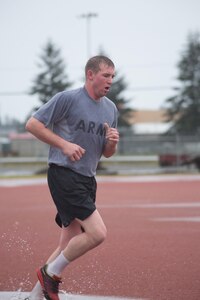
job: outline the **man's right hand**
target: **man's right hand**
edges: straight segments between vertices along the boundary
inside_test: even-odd
[[[62,150],[63,154],[69,157],[71,161],[75,162],[76,161],[80,160],[84,154],[85,153],[85,149],[84,149],[80,146],[76,144],[69,142],[66,141],[66,142]]]
[[[44,124],[38,120],[33,117],[31,117],[28,121],[26,125],[26,129],[30,132],[40,140],[48,144],[58,148],[63,152],[63,154],[69,157],[71,161],[77,161],[81,159],[85,152],[85,149],[84,149],[78,145],[67,141],[57,135],[48,128],[46,128]]]

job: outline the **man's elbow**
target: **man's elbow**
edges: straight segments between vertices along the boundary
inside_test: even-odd
[[[104,152],[103,155],[105,158],[108,158],[113,155],[111,154],[109,154]]]
[[[33,118],[30,118],[27,122],[25,126],[25,129],[30,132],[31,130],[31,126],[32,128],[31,123],[32,123],[31,120]]]
[[[36,126],[36,124],[37,120],[35,118],[31,117],[27,122],[25,126],[25,129],[31,133],[33,133]]]
[[[108,158],[112,156],[116,153],[117,149],[117,147],[115,147],[111,149],[105,149],[103,153],[103,156],[106,158]]]

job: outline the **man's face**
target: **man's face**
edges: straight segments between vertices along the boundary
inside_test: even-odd
[[[112,83],[115,73],[115,72],[114,68],[102,63],[101,65],[100,63],[100,69],[97,73],[93,73],[92,82],[93,91],[95,96],[95,99],[98,99],[104,96],[108,93]]]

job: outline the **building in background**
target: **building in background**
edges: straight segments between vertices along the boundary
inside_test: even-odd
[[[136,110],[133,115],[132,118],[132,125],[134,133],[138,135],[156,135],[163,134],[168,130],[171,125],[171,123],[166,123],[165,111],[163,110]]]

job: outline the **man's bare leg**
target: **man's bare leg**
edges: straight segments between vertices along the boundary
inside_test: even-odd
[[[96,209],[87,219],[83,221],[76,219],[77,223],[79,223],[79,226],[82,226],[85,231],[71,238],[65,249],[55,258],[55,260],[38,270],[37,274],[41,284],[46,294],[53,299],[58,299],[58,286],[60,282],[60,275],[69,263],[74,260],[78,258],[90,250],[94,248],[104,241],[106,234],[106,228],[100,215]]]
[[[62,227],[60,237],[58,246],[48,259],[47,262],[47,264],[55,260],[56,257],[60,254],[63,249],[65,249],[70,240],[76,235],[80,234],[81,232],[80,224],[75,220],[67,227]],[[31,292],[28,299],[33,300],[41,300],[43,299],[43,295],[42,288],[39,282],[38,280]]]
[[[55,275],[59,278],[63,271],[70,262],[78,258],[90,250],[94,248],[104,241],[106,234],[106,228],[100,215],[96,209],[86,220],[82,221],[77,219],[77,222],[84,228],[84,232],[71,238],[65,249],[57,256],[55,260],[48,265],[47,264],[46,273],[52,277]]]
[[[67,245],[67,246],[63,251],[64,256],[70,261],[72,261],[78,258],[90,250],[94,248],[104,241],[106,237],[107,231],[104,223],[98,211],[96,209],[91,216],[84,220],[85,221],[77,220],[84,229],[84,230],[85,231],[80,234],[75,236],[71,239]]]

